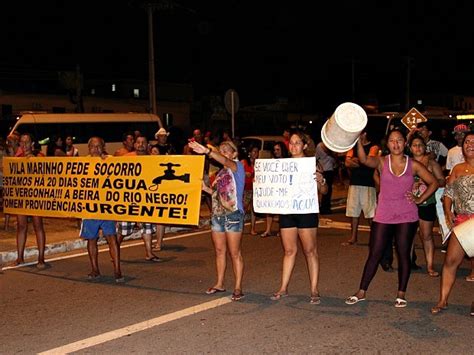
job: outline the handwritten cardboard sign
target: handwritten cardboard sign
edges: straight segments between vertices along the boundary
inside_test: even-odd
[[[254,166],[255,172],[255,177],[253,185],[253,203],[255,212],[259,213],[282,214],[296,214],[319,213],[319,208],[317,186],[315,179],[316,161],[314,157],[309,157],[305,158],[267,159],[257,159]]]

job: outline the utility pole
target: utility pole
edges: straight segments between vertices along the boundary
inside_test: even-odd
[[[352,101],[355,102],[355,60],[353,56],[351,59],[351,73],[352,79]]]
[[[410,108],[410,89],[411,69],[413,58],[408,56],[406,58],[405,56],[406,66],[406,72],[405,93],[405,100],[404,104],[405,112],[407,112]]]
[[[153,114],[157,114],[156,94],[155,77],[154,51],[153,28],[153,10],[154,12],[153,4],[149,3],[147,4],[148,18],[148,36],[149,66],[149,108]]]
[[[153,12],[156,10],[168,10],[172,11],[175,8],[180,8],[190,12],[195,13],[194,10],[180,5],[172,0],[149,0],[142,3],[141,7],[146,7],[147,12],[148,16],[148,37],[149,79],[149,109],[153,114],[157,114],[156,92],[155,75],[154,45],[153,32]]]

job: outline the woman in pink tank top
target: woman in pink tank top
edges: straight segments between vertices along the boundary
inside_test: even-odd
[[[387,146],[390,152],[386,157],[367,157],[359,139],[357,144],[358,154],[361,163],[378,170],[380,174],[380,191],[375,216],[371,227],[369,249],[369,254],[364,268],[359,291],[346,299],[345,303],[351,305],[365,300],[368,287],[376,273],[388,240],[394,239],[397,252],[398,268],[398,291],[394,306],[398,308],[406,307],[407,303],[405,296],[407,286],[410,275],[410,265],[411,261],[410,254],[413,241],[418,225],[418,212],[417,205],[422,203],[426,200],[436,191],[438,184],[434,176],[420,163],[409,158],[404,152],[406,141],[405,137],[400,130],[393,130],[387,136]],[[415,175],[420,177],[427,185],[427,189],[418,197],[411,194]]]

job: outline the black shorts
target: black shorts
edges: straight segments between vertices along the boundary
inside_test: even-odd
[[[317,228],[319,224],[319,219],[317,213],[313,213],[311,214],[294,214],[280,215],[279,220],[280,228]]]
[[[433,203],[432,204],[424,205],[418,205],[418,211],[419,219],[426,221],[434,222],[435,221],[437,217],[436,210],[436,205],[437,204]]]

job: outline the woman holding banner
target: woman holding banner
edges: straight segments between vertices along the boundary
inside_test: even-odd
[[[394,237],[398,260],[398,290],[395,304],[395,308],[402,308],[407,306],[405,295],[411,270],[411,249],[418,226],[418,210],[417,206],[426,201],[436,190],[438,186],[436,179],[423,164],[408,157],[404,152],[406,141],[405,135],[397,128],[388,133],[387,139],[388,155],[381,157],[371,157],[366,155],[360,138],[357,143],[358,154],[360,163],[377,170],[380,175],[380,190],[377,206],[370,233],[369,254],[363,272],[359,289],[356,293],[345,300],[346,304],[353,305],[366,299],[366,292],[376,272],[386,246],[392,235]],[[426,190],[418,196],[412,193],[415,175],[425,182]]]
[[[47,267],[44,256],[45,256],[45,251],[46,237],[43,222],[43,218],[39,216],[31,216],[36,237],[38,253],[38,261],[36,267],[39,269],[43,269]],[[19,265],[24,263],[24,252],[26,243],[28,226],[28,215],[17,215],[17,258],[13,265]],[[17,157],[25,157],[29,158],[34,157],[41,157],[45,156],[40,151],[34,150],[32,135],[25,133],[20,136],[19,147],[21,148],[18,150]]]
[[[456,277],[456,271],[461,264],[466,254],[470,257],[474,257],[474,132],[470,131],[465,136],[462,145],[463,154],[465,158],[465,162],[456,165],[449,176],[444,194],[443,205],[448,226],[452,231],[449,239],[446,257],[443,265],[440,288],[440,297],[436,306],[431,309],[431,314],[437,314],[448,308],[448,298],[454,284]],[[450,207],[454,206],[454,214]]]
[[[314,213],[308,214],[292,214],[280,215],[280,225],[281,241],[284,252],[281,282],[279,290],[271,296],[271,300],[277,301],[284,297],[288,297],[288,286],[295,264],[298,247],[298,239],[300,240],[306,260],[310,281],[311,294],[310,299],[311,304],[320,304],[320,296],[318,288],[319,264],[319,260],[317,248],[317,238],[318,214]],[[306,156],[305,151],[308,146],[308,138],[303,132],[295,132],[290,136],[289,149],[292,158],[301,158]],[[320,171],[316,171],[317,190],[323,193],[327,193],[328,187]]]
[[[219,151],[215,151],[195,141],[191,141],[187,144],[195,152],[199,154],[205,154],[222,165],[210,187],[203,184],[203,191],[212,195],[212,204],[211,235],[215,250],[217,279],[216,283],[205,292],[210,295],[226,291],[224,284],[224,279],[228,252],[231,257],[235,280],[232,301],[239,301],[245,296],[242,292],[242,283],[244,264],[241,252],[241,243],[244,224],[244,218],[243,195],[245,179],[244,165],[238,159],[238,149],[232,141],[225,141],[220,144]]]

